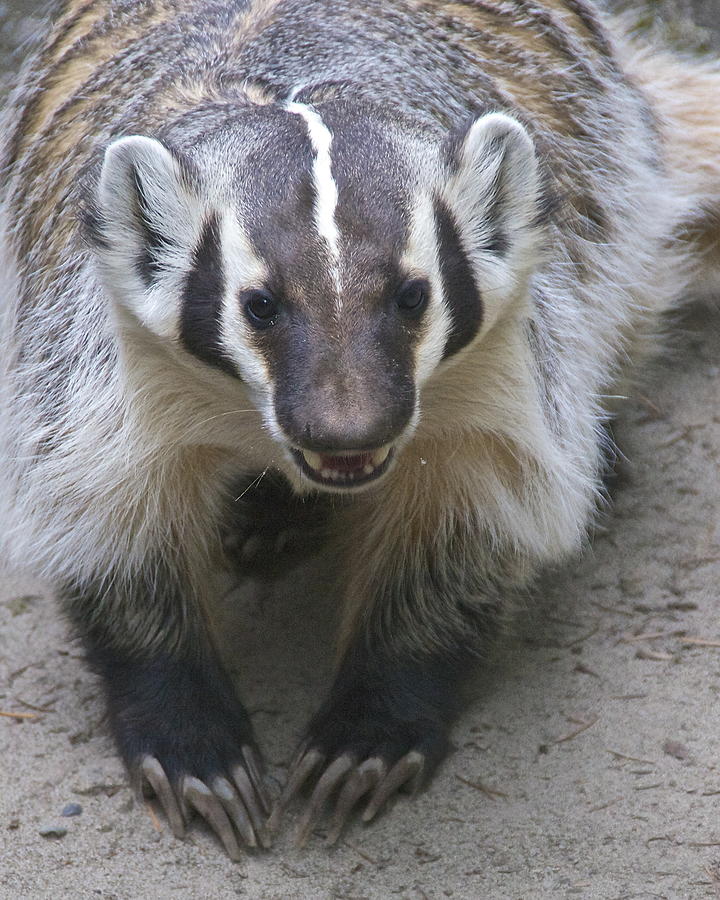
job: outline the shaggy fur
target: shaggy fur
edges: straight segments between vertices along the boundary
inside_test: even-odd
[[[183,759],[166,764],[152,736],[125,740],[125,703],[132,705],[132,660],[168,660],[162,679],[198,645],[202,672],[214,671],[204,609],[235,479],[278,471],[300,496],[319,489],[346,497],[330,508],[328,555],[346,560],[338,682],[306,739],[326,759],[383,760],[378,785],[415,752],[425,773],[441,757],[462,674],[542,566],[558,562],[583,545],[601,490],[609,402],[630,364],[645,353],[663,313],[684,297],[720,288],[720,164],[720,68],[634,45],[585,0],[385,0],[110,2],[69,0],[59,12],[43,46],[28,62],[3,118],[0,376],[0,555],[9,564],[48,578],[58,587],[100,673],[127,672],[127,698],[109,697],[118,743],[131,769],[147,756],[159,758],[175,787],[183,773],[207,779],[229,762],[197,762],[189,727]],[[392,446],[385,469],[367,489],[310,480],[298,452],[338,454]],[[268,292],[281,300],[277,319],[262,331],[245,304]],[[424,302],[417,315],[403,308],[400,296]]]

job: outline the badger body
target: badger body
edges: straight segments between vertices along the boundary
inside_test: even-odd
[[[600,20],[586,0],[407,0],[105,2],[64,3],[6,107],[3,134],[0,438],[0,551],[5,561],[52,580],[103,681],[114,737],[132,775],[157,793],[178,835],[192,807],[206,817],[234,857],[239,843],[268,842],[267,801],[248,717],[216,657],[207,623],[209,574],[222,554],[222,533],[239,508],[248,533],[271,514],[324,510],[322,559],[340,561],[342,614],[336,682],[309,727],[272,820],[307,782],[315,784],[299,830],[304,838],[332,792],[337,792],[331,839],[363,796],[370,819],[397,788],[428,776],[443,755],[465,675],[534,575],[582,546],[601,491],[609,397],[657,329],[659,315],[686,294],[719,286],[720,132],[706,105],[720,90],[719,68],[640,50]],[[286,560],[266,534],[266,569],[282,570]]]

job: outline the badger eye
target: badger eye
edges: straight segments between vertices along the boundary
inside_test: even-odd
[[[410,315],[419,315],[425,308],[428,301],[429,291],[429,287],[426,281],[422,280],[412,280],[404,284],[400,290],[396,298],[396,302],[400,310]]]
[[[279,311],[279,305],[276,299],[270,293],[263,291],[253,291],[248,295],[244,305],[246,315],[252,325],[258,328],[265,328],[274,324],[276,318]]]

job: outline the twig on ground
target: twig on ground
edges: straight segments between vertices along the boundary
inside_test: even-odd
[[[672,654],[650,650],[646,648],[640,647],[636,652],[636,658],[658,661],[669,661],[673,659]]]
[[[620,801],[620,797],[613,798],[614,799],[590,808],[590,812],[595,812],[603,810],[608,808],[616,804]]]
[[[599,623],[596,623],[590,630],[579,637],[561,645],[563,649],[569,649],[582,643],[597,633],[600,627]]]
[[[344,845],[348,847],[356,853],[362,858],[379,868],[380,864],[378,860],[372,857],[354,844],[349,841],[345,839],[341,841]]]
[[[15,697],[16,701],[17,702],[26,707],[37,712],[54,712],[54,706],[50,704],[44,706],[40,706],[32,704],[26,701],[19,697]]]
[[[634,757],[609,748],[605,748],[607,752],[620,759],[644,764],[656,766],[656,762],[650,760]]]
[[[477,781],[471,781],[456,773],[455,774],[456,778],[463,783],[481,792],[494,801],[496,797],[500,797],[504,799],[508,799],[508,794],[501,791],[489,788],[481,782]]]
[[[646,396],[639,393],[635,395],[639,401],[647,408],[656,413],[658,417],[664,418],[665,414],[662,409]]]
[[[574,670],[575,671],[580,673],[589,675],[598,679],[602,679],[599,674],[582,663],[577,663]]]
[[[663,638],[667,638],[677,636],[678,634],[677,630],[670,632],[659,632],[635,634],[628,634],[624,635],[619,639],[619,643],[624,643],[629,644],[638,642],[651,641]]]
[[[599,716],[598,716],[589,721],[581,721],[578,727],[566,734],[552,741],[552,743],[559,744],[573,739],[583,732],[591,727],[599,720]],[[578,720],[571,720],[572,721],[580,721]]]
[[[16,719],[35,719],[39,716],[35,713],[31,713],[10,711],[4,711],[0,710],[0,716]]]

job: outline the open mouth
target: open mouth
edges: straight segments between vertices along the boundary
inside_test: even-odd
[[[302,471],[312,481],[326,486],[340,488],[357,487],[368,483],[376,479],[385,472],[393,456],[393,448],[390,444],[376,450],[328,454],[292,448],[292,452]]]

